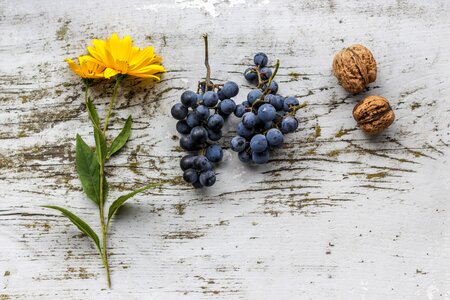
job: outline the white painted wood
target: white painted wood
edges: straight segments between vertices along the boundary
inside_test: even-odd
[[[0,125],[0,299],[450,299],[450,158],[449,117],[450,70],[450,3],[446,1],[373,1],[237,0],[117,1],[2,1],[0,24],[0,82],[1,86]],[[174,122],[168,113],[183,89],[193,88],[204,73],[201,33],[209,31],[213,77],[223,80],[232,79],[243,85],[238,99],[243,99],[250,88],[240,75],[256,51],[265,51],[272,59],[281,58],[279,82],[282,94],[299,96],[309,104],[298,113],[302,129],[288,137],[288,144],[274,155],[272,163],[259,167],[244,167],[228,149],[214,188],[198,191],[183,185],[177,165],[182,153],[176,145]],[[129,113],[135,118],[131,143],[108,167],[112,197],[158,179],[172,180],[173,184],[134,198],[114,220],[109,241],[113,288],[107,290],[102,265],[93,246],[65,218],[38,205],[51,204],[69,207],[99,230],[97,211],[82,193],[74,168],[74,139],[77,132],[91,142],[89,121],[82,105],[81,83],[68,69],[63,59],[80,55],[93,37],[105,38],[113,32],[131,35],[139,46],[151,44],[164,56],[168,74],[153,88],[144,83],[133,87],[134,95],[129,94],[130,86],[122,86],[111,132],[117,132]],[[334,52],[356,41],[370,47],[380,67],[377,80],[366,93],[353,97],[346,94],[331,74],[331,63]],[[382,95],[391,100],[398,120],[384,134],[370,139],[357,129],[350,112],[357,101],[368,94]],[[99,84],[94,91],[100,111],[104,114],[112,86]],[[231,138],[236,120],[232,117],[226,139]]]

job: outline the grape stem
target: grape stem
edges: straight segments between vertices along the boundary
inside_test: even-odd
[[[205,88],[205,92],[209,90],[208,89],[210,85],[210,81],[211,71],[209,63],[208,38],[208,34],[204,32],[203,37],[205,45],[205,65],[206,69]]]
[[[256,104],[259,103],[263,102],[264,96],[268,94],[270,90],[269,88],[271,83],[273,79],[276,75],[280,65],[280,62],[278,58],[275,65],[275,68],[267,83],[267,85],[261,96],[253,103],[251,107],[252,109],[253,110]],[[259,73],[258,72],[258,81],[260,77]]]

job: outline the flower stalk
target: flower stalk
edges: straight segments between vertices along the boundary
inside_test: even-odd
[[[129,75],[144,78],[161,79],[156,75],[166,71],[160,63],[163,58],[155,54],[152,47],[148,47],[142,50],[132,45],[131,38],[127,36],[120,40],[117,34],[113,34],[110,39],[93,41],[93,46],[88,47],[89,54],[78,58],[79,65],[69,59],[65,59],[72,71],[82,78],[85,86],[84,101],[91,122],[94,130],[95,150],[86,144],[79,134],[76,139],[76,163],[78,175],[85,194],[99,209],[101,232],[100,238],[94,230],[84,221],[71,212],[59,206],[48,205],[43,207],[57,210],[67,217],[76,227],[93,241],[98,251],[106,272],[107,287],[111,288],[110,268],[108,258],[107,235],[111,219],[125,202],[136,194],[161,185],[160,183],[153,183],[119,197],[110,204],[106,214],[106,209],[108,186],[105,174],[105,163],[125,146],[131,134],[132,119],[130,115],[119,134],[111,141],[107,141],[106,134],[116,99],[120,82]],[[115,83],[102,129],[98,113],[94,104],[89,97],[88,89],[90,80],[114,78]],[[124,64],[123,56],[130,58]],[[110,53],[107,58],[104,53]]]

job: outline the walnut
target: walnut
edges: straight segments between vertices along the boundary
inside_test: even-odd
[[[379,96],[368,96],[361,101],[354,107],[353,112],[353,116],[356,121],[361,129],[365,132],[369,134],[375,134],[381,132],[392,124],[395,118],[395,115],[389,104],[388,100],[383,97]]]
[[[377,69],[376,62],[370,50],[362,45],[356,44],[346,48],[345,48],[336,54],[333,61],[333,71],[339,82],[343,87],[346,90],[350,93],[355,94],[361,92],[370,83],[376,80]]]

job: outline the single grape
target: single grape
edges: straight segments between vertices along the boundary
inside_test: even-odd
[[[253,135],[254,131],[254,128],[249,129],[244,126],[242,122],[241,121],[238,125],[237,130],[237,134],[245,138],[249,138]]]
[[[257,120],[257,116],[252,112],[247,112],[243,115],[242,119],[242,123],[246,128],[251,129],[256,126]]]
[[[223,86],[221,90],[222,94],[227,98],[231,98],[236,96],[239,92],[239,88],[237,84],[236,83],[232,81],[227,81]]]
[[[252,157],[251,154],[246,151],[242,151],[238,153],[238,157],[241,162],[247,163],[251,161],[252,161]]]
[[[201,124],[201,121],[196,112],[190,112],[187,117],[186,121],[188,125],[192,128],[197,126]]]
[[[284,99],[283,97],[279,95],[275,95],[269,94],[269,95],[273,97],[270,97],[269,103],[273,105],[277,111],[279,110],[283,110],[284,104]]]
[[[191,130],[191,127],[187,124],[186,120],[181,120],[177,122],[176,126],[176,130],[181,134],[189,134]]]
[[[218,94],[212,91],[209,91],[203,94],[203,102],[206,106],[211,108],[216,106],[219,100]]]
[[[246,111],[246,107],[244,105],[240,104],[238,105],[237,105],[234,112],[235,116],[241,118],[244,114]]]
[[[190,135],[193,142],[197,144],[201,144],[205,143],[208,137],[208,134],[206,129],[202,126],[197,126],[193,128],[192,129]]]
[[[262,68],[261,67],[260,73],[261,71],[261,79],[263,80],[267,80],[271,77],[272,73],[272,70],[270,68],[266,67]]]
[[[297,128],[298,126],[298,122],[294,117],[288,116],[284,118],[281,123],[281,131],[284,133],[290,133],[294,132]]]
[[[223,127],[224,123],[224,121],[223,117],[217,114],[214,114],[210,116],[207,123],[208,128],[212,129],[213,130],[219,130]]]
[[[272,80],[269,86],[270,93],[272,94],[276,94],[278,90],[278,86],[277,82],[276,82]],[[267,88],[267,84],[265,84],[264,87],[265,90]]]
[[[182,135],[180,139],[180,145],[184,150],[189,151],[197,150],[198,148],[198,146],[192,140],[190,135]]]
[[[196,170],[202,171],[212,169],[212,166],[208,159],[204,156],[202,155],[200,155],[196,157],[193,163]]]
[[[271,121],[275,118],[276,114],[276,110],[273,105],[269,104],[262,104],[258,109],[258,118],[265,122],[267,122]]]
[[[199,182],[201,181],[197,181],[193,183],[192,182],[192,186],[196,189],[202,188],[204,186]]]
[[[195,107],[197,103],[197,97],[198,97],[196,93],[192,91],[188,90],[184,92],[183,92],[181,96],[181,103],[186,106],[189,107]]]
[[[252,152],[252,159],[254,163],[259,164],[264,164],[268,162],[270,157],[269,152],[270,151],[266,150],[262,152]]]
[[[219,100],[223,100],[227,98],[223,92],[222,90],[219,90],[217,93]]]
[[[207,120],[210,114],[209,108],[204,105],[199,105],[195,110],[196,113],[199,118],[203,120]]]
[[[248,68],[244,71],[244,75],[245,79],[249,81],[250,82],[255,82],[257,79],[257,75],[256,71],[252,68]]]
[[[190,169],[185,170],[183,174],[183,178],[185,181],[189,183],[193,183],[197,181],[198,179],[198,175],[196,170],[190,168]]]
[[[274,128],[272,128],[267,131],[266,136],[267,141],[270,146],[278,146],[282,144],[283,142],[283,136],[282,132],[278,129]]]
[[[220,129],[216,131],[208,128],[207,130],[208,134],[208,139],[212,141],[219,141],[221,139],[222,135],[222,131]]]
[[[180,166],[183,171],[187,170],[188,169],[193,168],[193,163],[196,156],[192,155],[185,155],[180,161]]]
[[[266,66],[268,62],[268,58],[266,54],[261,52],[258,52],[254,57],[254,61],[255,65],[256,65],[262,68]]]
[[[223,156],[223,152],[222,148],[218,145],[217,144],[213,144],[213,145],[208,146],[205,151],[205,155],[208,160],[212,162],[218,162],[222,160]]]
[[[249,104],[250,105],[251,105],[258,99],[262,96],[262,92],[259,90],[255,89],[255,90],[250,91],[247,96],[247,100]]]
[[[261,134],[257,134],[253,136],[250,142],[250,147],[253,153],[259,153],[264,151],[268,148],[268,144],[267,140],[265,136]]]
[[[214,185],[214,184],[216,180],[216,176],[214,172],[215,171],[209,170],[201,173],[199,177],[199,181],[203,186],[207,186],[208,187]]]
[[[289,97],[284,100],[284,104],[283,109],[287,112],[293,111],[292,110],[293,105],[294,106],[298,106],[299,105],[299,101],[294,97]]]
[[[235,111],[236,105],[234,101],[235,100],[229,99],[224,99],[226,100],[222,100],[219,104],[219,111],[226,115],[229,115]]]
[[[186,117],[188,113],[188,108],[182,104],[181,103],[177,103],[173,105],[171,109],[171,114],[173,117],[174,118],[178,120],[182,120],[182,119],[186,118]]]
[[[232,151],[239,152],[244,151],[247,145],[247,141],[243,137],[239,136],[236,136],[232,138],[230,142],[230,147]]]

